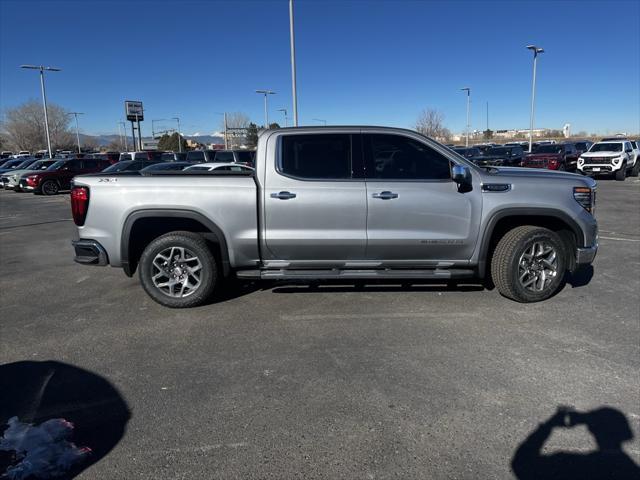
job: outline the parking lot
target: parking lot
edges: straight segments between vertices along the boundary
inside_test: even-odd
[[[127,279],[119,269],[83,267],[74,263],[70,241],[74,234],[67,194],[49,197],[0,191],[1,321],[0,364],[4,364],[3,388],[19,396],[23,379],[49,375],[46,382],[59,382],[57,398],[34,395],[64,418],[72,418],[77,410],[98,408],[105,421],[99,425],[82,425],[82,415],[75,420],[79,443],[94,449],[89,465],[78,479],[140,478],[511,478],[514,455],[525,439],[563,405],[587,412],[607,406],[622,412],[635,437],[621,448],[636,464],[640,463],[640,180],[628,177],[625,183],[599,179],[597,213],[600,230],[600,247],[593,271],[572,279],[558,295],[543,303],[518,304],[475,284],[353,285],[239,284],[222,292],[216,303],[190,310],[171,310],[154,303],[142,290],[136,277]],[[577,455],[595,450],[597,434],[583,425],[570,429],[555,429],[544,445],[544,454],[562,451]],[[22,407],[7,393],[4,409]],[[26,363],[7,368],[7,363],[48,361],[59,363]],[[533,463],[518,465],[531,471]]]

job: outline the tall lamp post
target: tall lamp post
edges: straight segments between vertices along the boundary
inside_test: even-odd
[[[529,144],[529,151],[531,154],[532,148],[532,143],[534,124],[535,102],[536,71],[537,61],[538,54],[544,53],[544,49],[533,45],[529,45],[525,47],[533,52],[533,74],[532,87],[531,106],[530,121]]]
[[[126,132],[126,126],[125,122],[121,121],[119,123],[118,121],[118,126],[119,130],[120,138],[121,143],[125,151],[129,150],[128,149],[127,137]],[[123,133],[124,130],[124,135]]]
[[[177,121],[178,135],[179,152],[182,153],[182,144],[180,124],[180,120],[179,117],[172,117],[172,119]]]
[[[277,93],[275,91],[267,90],[256,90],[256,93],[265,95],[264,96],[264,102],[265,124],[265,129],[269,129],[268,112],[268,95],[272,95]]]
[[[68,115],[74,115],[75,119],[76,129],[77,142],[78,148],[78,153],[81,153],[81,147],[79,134],[78,115],[80,115],[85,114],[82,112],[68,112]]]
[[[470,87],[465,87],[460,89],[461,91],[465,91],[467,92],[467,96],[466,125],[466,147],[470,146],[469,145],[469,141],[470,121]]]
[[[293,0],[289,0],[289,8],[290,30],[290,49],[291,61],[292,83],[292,98],[294,118],[294,126],[298,127],[298,111],[297,94],[296,71],[295,46],[294,19],[294,9]]]
[[[52,153],[50,135],[48,120],[46,97],[45,85],[44,80],[44,71],[61,71],[61,69],[55,67],[51,67],[31,65],[21,65],[21,68],[38,70],[40,71],[41,89],[43,101],[46,134],[49,157],[52,157]]]
[[[283,112],[284,115],[285,125],[283,126],[287,127],[288,125],[287,109],[283,108],[282,109],[278,109],[279,112]]]

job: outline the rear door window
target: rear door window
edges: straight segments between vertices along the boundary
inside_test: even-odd
[[[416,140],[403,136],[391,134],[373,134],[364,136],[366,178],[373,179],[414,180],[447,180],[451,179],[450,168],[450,161],[444,156],[430,147]]]
[[[233,152],[227,152],[217,151],[215,154],[214,162],[229,163],[235,162],[234,161],[234,157]]]
[[[192,162],[204,162],[205,160],[205,155],[203,151],[191,151],[187,153],[187,161]]]
[[[281,155],[279,161],[279,171],[286,175],[304,179],[352,179],[352,140],[350,134],[309,134],[307,135],[286,135],[281,137]]]

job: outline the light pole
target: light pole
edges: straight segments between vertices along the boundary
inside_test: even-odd
[[[120,139],[120,141],[125,151],[129,150],[128,149],[127,137],[126,132],[126,126],[125,122],[120,121],[118,124]],[[124,134],[123,136],[123,132],[124,130]]]
[[[327,121],[323,119],[313,118],[312,120],[318,122],[322,122],[326,127]]]
[[[467,111],[466,116],[467,114],[466,127],[466,147],[470,146],[469,145],[469,141],[470,119],[470,87],[466,87],[459,89],[462,91],[466,91],[467,93]]]
[[[285,125],[283,126],[287,127],[288,125],[288,123],[287,110],[284,108],[280,109],[278,109],[279,112],[283,112],[284,115]]]
[[[275,91],[267,90],[256,90],[256,93],[265,95],[264,96],[264,102],[265,124],[265,129],[269,129],[268,112],[268,101],[267,99],[268,95],[272,95],[277,93]]]
[[[152,119],[152,138],[156,139],[155,138],[155,127],[154,129],[155,122],[167,121],[165,120],[167,119]]]
[[[41,89],[43,101],[46,134],[49,157],[52,157],[52,153],[50,135],[49,129],[47,108],[45,87],[44,78],[44,71],[61,71],[61,69],[55,67],[51,67],[31,65],[21,65],[21,68],[40,70]]]
[[[294,11],[293,0],[289,0],[290,34],[290,50],[291,58],[292,80],[292,99],[294,115],[294,126],[297,127],[298,125],[298,111],[297,96],[296,73],[295,46],[294,19]]]
[[[70,115],[74,115],[75,119],[76,129],[77,142],[78,148],[78,153],[81,153],[81,147],[79,133],[78,119],[78,115],[80,115],[85,114],[82,112],[69,112],[66,114]]]
[[[529,45],[525,47],[533,52],[533,74],[532,87],[531,106],[530,121],[529,144],[529,154],[532,150],[532,141],[534,125],[535,101],[536,72],[537,60],[538,54],[543,53],[544,49],[541,48],[534,45]]]
[[[182,153],[181,131],[180,126],[180,121],[179,117],[172,117],[172,119],[177,121],[178,133],[178,139],[179,149],[179,153]]]

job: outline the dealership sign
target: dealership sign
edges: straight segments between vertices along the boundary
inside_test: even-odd
[[[125,109],[126,117],[128,121],[143,121],[144,119],[143,110],[143,106],[142,102],[138,101],[125,101]]]

